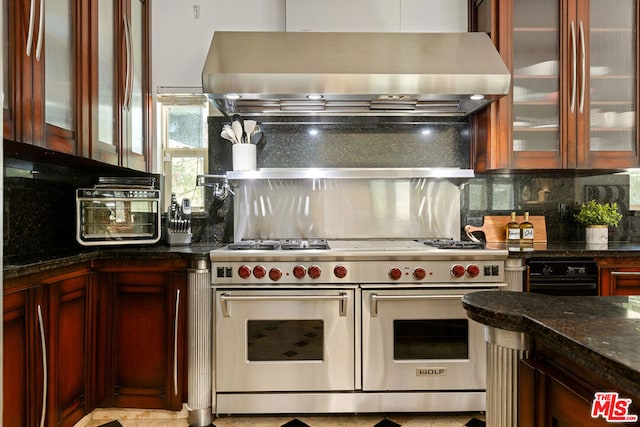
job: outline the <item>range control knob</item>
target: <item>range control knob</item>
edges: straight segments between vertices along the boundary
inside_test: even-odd
[[[309,277],[313,279],[317,279],[320,277],[321,273],[321,269],[319,266],[315,265],[311,265],[308,269],[308,273]]]
[[[451,267],[450,272],[453,277],[458,278],[463,277],[465,273],[466,269],[462,265],[456,264]]]
[[[280,269],[276,268],[271,268],[269,271],[269,278],[274,281],[278,281],[282,276],[282,272]]]
[[[338,278],[344,278],[347,274],[347,269],[345,266],[341,265],[338,265],[334,267],[334,275]]]
[[[250,267],[246,265],[243,265],[238,268],[238,276],[241,278],[246,279],[250,277],[251,275],[251,269]]]
[[[402,272],[400,268],[394,267],[395,268],[391,268],[388,273],[389,278],[393,280],[399,280],[402,276]]]
[[[478,276],[480,272],[480,268],[476,265],[475,264],[471,264],[467,266],[466,271],[468,276],[473,278]]]
[[[418,267],[414,269],[413,273],[413,277],[417,280],[423,280],[426,276],[426,271],[424,268]]]
[[[301,279],[304,278],[307,272],[305,267],[301,265],[296,265],[293,269],[293,274],[297,279]]]
[[[266,270],[264,266],[258,265],[253,268],[253,274],[256,278],[260,279],[266,276]]]

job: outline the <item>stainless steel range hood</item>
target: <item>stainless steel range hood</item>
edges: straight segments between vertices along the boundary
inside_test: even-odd
[[[216,31],[203,69],[203,88],[224,114],[263,115],[399,115],[462,116],[470,114],[509,92],[510,73],[486,33],[350,33],[308,32],[228,32]]]

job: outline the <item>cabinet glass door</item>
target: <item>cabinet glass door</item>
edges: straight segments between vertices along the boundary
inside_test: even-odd
[[[519,152],[550,152],[552,156],[558,158],[560,151],[560,110],[559,106],[560,80],[560,6],[558,0],[513,0],[513,7],[513,108],[512,112],[513,128],[513,151],[516,158]]]
[[[586,65],[582,70],[587,77],[584,92],[585,102],[589,102],[589,148],[591,152],[636,152],[637,82],[637,2],[633,0],[589,0],[589,13],[588,46]],[[581,19],[580,26],[585,25]]]
[[[74,111],[74,80],[73,31],[75,27],[72,21],[72,4],[70,0],[46,0],[44,4],[45,14],[45,39],[44,43],[45,73],[45,122],[66,130],[74,130],[75,126]],[[41,51],[36,43],[36,61]]]
[[[100,143],[106,144],[115,148],[116,141],[115,136],[115,107],[116,103],[115,86],[116,82],[115,77],[115,68],[116,60],[114,44],[115,40],[114,29],[114,5],[113,1],[101,0],[98,3],[98,120],[98,139]]]

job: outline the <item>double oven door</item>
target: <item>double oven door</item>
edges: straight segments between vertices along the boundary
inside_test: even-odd
[[[460,299],[469,289],[436,289],[414,288],[402,289],[385,286],[353,286],[343,288],[325,289],[306,287],[287,289],[273,286],[248,289],[215,289],[215,365],[217,393],[261,392],[329,392],[352,391],[379,392],[396,391],[485,390],[485,348],[482,326],[467,318]]]
[[[364,391],[460,390],[484,390],[486,382],[485,367],[485,345],[482,325],[467,318],[460,299],[469,289],[395,289],[387,287],[362,290],[362,378]]]
[[[270,287],[247,290],[229,289],[215,291],[215,342],[216,392],[340,391],[353,390],[355,385],[356,301],[356,286],[349,288],[332,289],[296,288],[286,290]]]

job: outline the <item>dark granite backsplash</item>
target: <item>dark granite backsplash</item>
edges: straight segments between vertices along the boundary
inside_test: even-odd
[[[21,145],[5,141],[3,178],[4,182],[3,203],[3,257],[5,264],[26,257],[32,257],[37,254],[66,254],[75,253],[83,249],[76,241],[75,236],[76,217],[75,208],[75,188],[93,186],[99,176],[138,176],[142,173],[72,158],[62,155],[47,155],[51,153],[28,147],[28,153],[18,151],[22,149]],[[47,162],[40,156],[50,157],[51,161]],[[18,147],[16,151],[10,150],[7,146]]]
[[[266,137],[264,148],[258,151],[257,168],[320,167],[470,167],[469,124],[467,118],[373,117],[346,118],[342,117],[259,117],[259,125]],[[578,203],[592,198],[607,202],[617,202],[624,218],[619,227],[610,229],[610,240],[615,241],[640,241],[640,220],[629,212],[629,177],[623,174],[580,175],[572,171],[541,171],[522,174],[492,173],[478,174],[463,187],[461,194],[461,224],[482,225],[483,215],[509,215],[511,211],[546,216],[548,241],[576,241],[584,239],[584,232],[572,219]],[[209,117],[209,173],[222,173],[232,169],[231,143],[220,137],[222,126],[230,121],[225,117]],[[231,236],[232,206],[227,199],[225,206],[226,222],[216,207],[216,236]],[[209,218],[209,224],[205,227],[206,239],[213,238],[214,222]]]
[[[261,117],[258,122],[266,137],[266,143],[258,155],[258,167],[455,167],[468,168],[470,160],[469,125],[466,118],[443,118],[369,117],[351,118],[329,117]],[[640,241],[640,218],[629,212],[629,176],[622,174],[606,174],[595,176],[580,176],[571,171],[553,173],[545,172],[521,174],[478,174],[463,187],[461,194],[461,224],[481,225],[483,215],[508,215],[513,210],[547,217],[548,240],[557,242],[583,240],[585,235],[572,220],[575,203],[594,198],[603,201],[617,201],[624,218],[619,227],[610,229],[610,239],[618,241]],[[3,252],[4,258],[39,253],[78,251],[82,248],[75,242],[75,188],[94,184],[99,175],[132,174],[129,170],[107,166],[64,164],[55,161],[25,160],[8,152],[5,143],[4,194],[4,231]],[[233,208],[232,197],[220,202],[208,194],[207,216],[193,218],[193,242],[229,242],[233,235]],[[222,173],[232,169],[231,143],[220,137],[222,126],[230,120],[223,117],[209,117],[209,173]]]

